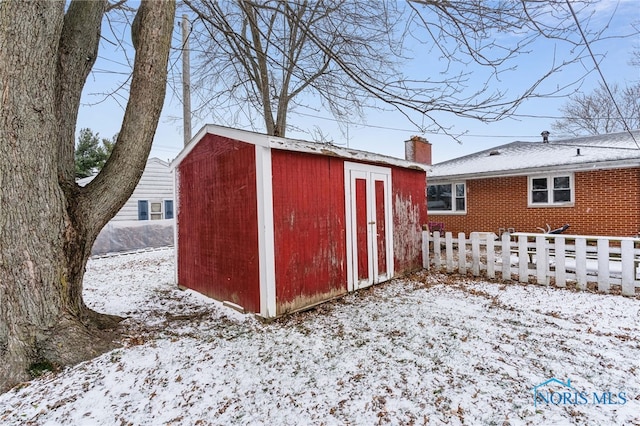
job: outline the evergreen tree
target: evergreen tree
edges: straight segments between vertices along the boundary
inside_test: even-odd
[[[75,152],[75,174],[76,178],[82,178],[87,177],[101,170],[111,153],[113,149],[117,135],[112,138],[112,140],[104,139],[100,140],[98,133],[93,133],[90,129],[86,128],[81,130]]]

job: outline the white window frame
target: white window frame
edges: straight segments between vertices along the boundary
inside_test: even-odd
[[[147,220],[160,220],[164,219],[164,203],[161,199],[160,201],[156,200],[148,200],[148,207],[149,219]],[[158,212],[153,212],[152,209],[152,204],[160,204],[160,211]],[[160,215],[160,218],[156,219],[152,218],[152,215]]]
[[[428,214],[437,215],[466,215],[468,207],[468,187],[465,181],[458,181],[454,182],[449,182],[427,183],[427,192],[430,186],[451,185],[452,191],[452,195],[451,210],[429,210],[427,205]],[[457,185],[463,185],[464,189],[464,210],[456,210],[456,200],[457,198],[456,193]],[[427,204],[428,202],[428,193],[427,195]]]
[[[574,174],[569,172],[557,173],[541,174],[528,176],[528,207],[573,207],[575,202],[575,185]],[[553,202],[553,193],[554,189],[553,184],[553,178],[568,177],[569,179],[570,201]],[[547,202],[533,202],[533,179],[547,179]]]

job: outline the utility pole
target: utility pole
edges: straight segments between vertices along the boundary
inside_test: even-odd
[[[190,85],[190,59],[189,38],[189,34],[191,30],[187,15],[183,13],[182,18],[182,56],[183,60],[182,65],[183,101],[183,119],[184,141],[184,147],[188,144],[191,139],[191,108]]]

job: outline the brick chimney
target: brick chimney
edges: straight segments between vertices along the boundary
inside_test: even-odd
[[[428,165],[432,165],[432,144],[422,137],[413,135],[409,140],[405,141],[405,160]]]

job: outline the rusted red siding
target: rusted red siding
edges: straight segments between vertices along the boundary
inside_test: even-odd
[[[282,314],[347,292],[346,276],[344,167],[342,159],[274,149],[272,153],[272,171],[276,291],[277,315]]]
[[[622,236],[634,236],[640,233],[640,168],[628,168],[624,169],[600,170],[574,173],[575,192],[575,201],[573,207],[528,207],[528,176],[520,176],[467,180],[467,214],[456,215],[430,214],[429,220],[445,223],[445,231],[470,233],[476,231],[498,233],[500,228],[513,228],[519,232],[539,232],[538,227],[544,227],[548,224],[553,227],[558,227],[566,223],[572,225],[567,233],[587,235]]]
[[[394,167],[392,171],[392,190],[394,250],[394,269],[396,275],[405,273],[422,268],[422,225],[427,223],[426,198],[426,176],[424,171]]]
[[[179,207],[178,216],[178,284],[190,288],[221,301],[227,300],[242,306],[248,311],[259,312],[259,268],[255,155],[255,145],[207,134],[177,167]]]

